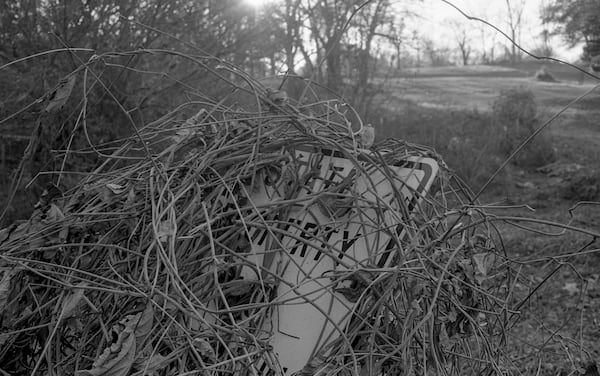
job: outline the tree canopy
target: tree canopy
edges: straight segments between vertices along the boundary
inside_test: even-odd
[[[583,59],[589,59],[600,54],[600,2],[597,0],[555,0],[546,8],[546,20],[557,25],[555,33],[564,35],[567,41],[573,45],[581,42],[585,43]]]

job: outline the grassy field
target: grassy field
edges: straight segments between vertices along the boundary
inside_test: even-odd
[[[503,91],[517,88],[528,90],[533,94],[537,107],[537,127],[561,113],[542,134],[552,139],[552,144],[561,162],[575,162],[594,169],[600,153],[600,131],[596,120],[600,114],[600,90],[595,90],[591,77],[582,83],[578,80],[580,73],[571,67],[547,65],[547,71],[553,74],[558,82],[542,82],[535,80],[534,73],[542,64],[534,62],[520,64],[519,69],[500,66],[482,66],[421,68],[387,80],[385,94],[382,101],[385,112],[369,119],[377,126],[380,138],[397,137],[434,146],[443,154],[451,138],[471,136],[487,126],[491,115],[493,103]],[[590,91],[588,95],[573,103],[575,99]],[[479,145],[473,145],[476,150]]]
[[[600,90],[593,91],[595,83],[588,78],[582,82],[580,73],[568,66],[545,65],[558,82],[542,82],[534,80],[534,74],[543,64],[530,62],[511,67],[482,66],[414,69],[388,81],[388,91],[381,98],[385,110],[369,119],[376,124],[380,138],[395,137],[434,146],[451,168],[465,176],[476,192],[502,161],[502,157],[489,152],[498,141],[496,129],[504,126],[495,116],[493,105],[503,91],[518,88],[532,92],[537,106],[535,128],[562,112],[539,137],[554,151],[553,164],[545,167],[524,163],[509,166],[483,194],[482,200],[485,205],[514,207],[490,209],[491,214],[529,217],[535,220],[554,221],[594,231],[600,229],[600,181],[598,173],[600,152]],[[541,287],[534,292],[531,301],[522,308],[522,319],[508,336],[515,372],[536,375],[593,374],[591,364],[600,358],[600,264],[599,241],[595,238],[559,228],[531,223],[521,230],[506,223],[499,223],[508,257],[522,264],[520,279],[514,286],[515,292],[525,296],[542,282]],[[576,98],[590,91],[588,96],[572,104]],[[453,147],[454,138],[462,148]]]

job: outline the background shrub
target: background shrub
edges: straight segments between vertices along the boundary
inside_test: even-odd
[[[531,135],[540,124],[537,105],[533,92],[523,87],[519,87],[502,91],[492,105],[492,114],[493,128],[501,132],[493,132],[493,137],[500,135],[500,151],[503,157],[507,157],[517,149],[521,143]],[[512,161],[517,166],[534,168],[556,161],[556,153],[552,146],[551,138],[547,134],[541,133]]]
[[[440,154],[448,166],[473,188],[479,188],[499,166],[504,161],[498,145],[499,132],[495,128],[489,113],[476,109],[464,110],[424,108],[415,103],[409,102],[402,102],[402,108],[387,109],[383,108],[379,110],[377,119],[368,119],[376,125],[378,140],[393,137],[432,147]]]

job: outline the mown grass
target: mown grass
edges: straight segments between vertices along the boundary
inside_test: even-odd
[[[397,138],[432,147],[441,155],[448,165],[453,170],[475,190],[482,186],[506,159],[535,129],[541,123],[534,94],[525,88],[515,88],[507,91],[500,92],[489,109],[463,109],[423,106],[408,100],[398,101],[395,106],[382,106],[369,120],[376,126],[378,139]],[[506,168],[500,174],[490,189],[495,192],[504,191],[510,188],[512,166],[527,169],[537,168],[554,161],[556,157],[551,138],[544,133],[538,137]]]
[[[587,79],[581,87],[575,82],[579,75],[566,68],[551,65],[548,69],[561,83],[531,83],[532,66],[514,67],[526,71],[522,79],[511,77],[515,83],[522,82],[533,91],[529,94],[523,91],[501,92],[505,87],[493,86],[497,82],[508,83],[490,75],[490,80],[478,74],[475,78],[454,76],[443,80],[414,77],[403,97],[396,87],[396,94],[372,121],[376,125],[379,137],[397,137],[433,146],[451,168],[457,171],[476,191],[505,158],[509,150],[525,138],[532,128],[536,128],[590,87]],[[515,374],[563,375],[576,373],[589,375],[600,353],[597,324],[599,308],[598,239],[555,228],[537,227],[532,231],[499,225],[508,258],[523,265],[519,280],[514,283],[514,290],[526,297],[538,283],[543,283],[522,310],[522,316],[509,335],[509,346]],[[600,135],[597,123],[600,96],[593,93],[576,104],[542,133],[541,137],[498,177],[484,196],[483,202],[517,205],[503,210],[493,209],[493,215],[521,216],[569,224],[578,228],[597,229],[600,223],[600,216],[597,193],[600,182],[596,176]],[[544,161],[555,159],[557,165],[580,165],[581,171],[574,176],[550,175],[537,172],[535,166]],[[531,98],[537,106],[535,114],[517,121],[513,115],[521,113]],[[481,92],[487,98],[475,98],[485,87],[493,92]],[[581,200],[593,200],[592,204],[576,206]],[[426,87],[429,92],[419,93],[419,87]]]

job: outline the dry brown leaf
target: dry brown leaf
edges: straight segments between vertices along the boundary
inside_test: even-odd
[[[187,128],[183,128],[178,130],[177,130],[175,134],[171,138],[173,142],[173,143],[178,144],[187,139],[190,139],[194,134],[194,133],[191,129]]]
[[[50,224],[64,221],[65,217],[63,213],[59,207],[52,203],[46,212],[45,218],[41,220],[41,224]],[[57,233],[48,234],[48,239],[50,244],[58,244],[65,243],[67,239],[69,232],[69,227],[67,224],[63,224],[63,225]]]
[[[222,285],[224,295],[228,297],[235,297],[246,296],[250,295],[253,289],[256,285],[252,281],[242,280],[235,280],[226,283]]]
[[[487,278],[489,273],[491,269],[495,263],[495,254],[487,252],[489,253],[478,253],[472,255],[472,259],[475,266],[475,279],[480,283]]]
[[[58,206],[52,203],[46,212],[45,219],[41,221],[44,223],[52,223],[64,220],[65,216],[64,215]]]
[[[124,204],[124,208],[127,209],[131,208],[132,207],[136,204],[136,195],[135,191],[133,187],[131,187],[128,192],[127,198]]]
[[[146,338],[150,333],[153,327],[154,319],[154,311],[151,303],[148,303],[144,311],[135,316],[139,315],[135,327],[135,333],[136,343],[139,349],[141,348]]]
[[[27,249],[35,249],[41,247],[45,245],[45,240],[41,232],[44,227],[38,218],[33,217],[29,220],[21,223],[11,233],[9,237],[12,240],[19,240],[23,246]]]
[[[106,186],[113,194],[118,195],[122,194],[123,193],[127,190],[127,187],[125,186],[113,183],[107,183]]]
[[[2,243],[9,239],[14,230],[17,228],[17,224],[15,223],[14,223],[9,226],[1,230],[0,231],[0,243]]]
[[[175,233],[175,227],[171,222],[170,220],[159,222],[157,235],[159,242],[164,243],[168,242],[169,236],[173,236]]]
[[[173,360],[168,357],[162,356],[161,354],[155,353],[151,347],[147,346],[143,351],[138,354],[134,363],[133,369],[137,371],[133,375],[147,375],[152,376],[157,374],[164,368]]]
[[[75,376],[127,376],[133,364],[136,349],[135,338],[132,328],[127,327],[119,333],[117,341],[105,349],[98,359],[94,362],[90,370],[77,371]]]
[[[368,362],[361,368],[360,375],[361,376],[380,375],[381,373],[381,362],[377,362],[373,361],[373,364],[369,364]]]
[[[443,350],[448,351],[452,349],[456,342],[456,340],[455,335],[451,338],[448,334],[445,323],[442,323],[440,328],[439,335],[439,343],[443,349]]]
[[[60,110],[65,104],[70,96],[76,81],[76,75],[72,74],[61,80],[61,81],[54,91],[50,94],[48,103],[45,109],[46,112],[54,112]]]
[[[0,280],[0,313],[3,313],[7,305],[8,301],[8,297],[10,293],[10,287],[11,281],[14,276],[18,270],[16,267],[0,267],[0,272],[2,276]]]
[[[122,185],[114,183],[107,183],[102,186],[99,189],[100,194],[103,202],[108,205],[112,204],[118,200],[122,197],[124,193],[128,192],[128,185]]]
[[[84,283],[81,283],[70,293],[63,299],[62,306],[62,311],[61,315],[62,319],[67,319],[74,316],[77,307],[81,301],[84,295],[84,290],[86,286]]]
[[[194,346],[197,348],[201,355],[213,361],[217,360],[216,359],[216,355],[215,351],[211,345],[210,346],[209,342],[202,338],[195,338],[193,341]]]
[[[134,315],[128,315],[113,327],[113,331],[119,335],[117,341],[103,351],[102,355],[93,363],[92,369],[88,370],[78,371],[75,376],[124,376],[128,374],[133,365],[136,355],[136,348],[141,347],[141,343],[150,332],[153,324],[153,312],[152,307],[149,303],[145,310]]]

